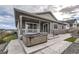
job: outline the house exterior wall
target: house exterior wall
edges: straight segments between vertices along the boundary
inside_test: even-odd
[[[65,25],[53,22],[54,23],[50,22],[50,33],[55,34],[53,35],[65,33],[65,29],[66,31],[65,26]],[[57,24],[57,29],[54,28],[54,24]],[[63,25],[63,29],[62,27]]]
[[[15,16],[16,16],[16,24],[17,24],[17,21],[19,23],[18,30],[19,30],[19,34],[18,35],[22,34],[23,32],[22,29],[25,28],[25,22],[29,22],[30,21],[30,22],[37,22],[38,24],[41,26],[39,27],[41,29],[40,32],[43,32],[43,27],[42,27],[43,25],[42,24],[39,24],[39,22],[36,21],[37,20],[39,19],[40,21],[42,21],[42,22],[44,21],[48,23],[50,22],[50,24],[49,24],[50,26],[48,26],[48,29],[49,30],[48,33],[50,32],[50,33],[52,33],[52,34],[59,34],[64,32],[64,29],[62,29],[62,24],[57,23],[53,22],[53,19],[55,21],[56,19],[49,14],[45,14],[43,15],[42,14],[40,16],[42,16],[43,17],[42,19],[36,16],[35,18],[34,16],[31,16],[27,14],[21,13],[21,12],[16,12]],[[58,27],[57,29],[54,29],[54,24],[57,24]],[[24,15],[24,16],[27,16],[26,19],[20,18],[20,16],[23,16]],[[46,18],[46,19],[43,19],[43,18]],[[52,20],[51,22],[50,20]],[[22,21],[22,24],[21,21]],[[32,19],[30,20],[30,19]],[[26,21],[26,20],[28,20]],[[29,18],[29,19],[28,18]],[[48,19],[48,20],[47,20]],[[35,20],[35,21],[34,21]],[[19,21],[19,22],[18,21]],[[63,26],[64,26],[64,25]]]
[[[64,26],[62,24],[54,23],[53,24],[57,24],[57,26],[58,28],[56,29],[53,28],[54,29],[54,34],[56,35],[56,34],[61,34],[64,33],[64,29],[62,29],[62,26]],[[54,27],[54,26],[53,27]]]

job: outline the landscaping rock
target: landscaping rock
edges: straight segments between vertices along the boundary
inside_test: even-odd
[[[0,54],[5,54],[7,52],[4,52],[4,50],[8,43],[2,43],[4,44],[0,44]]]

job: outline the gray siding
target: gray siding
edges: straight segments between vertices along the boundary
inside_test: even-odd
[[[49,14],[41,14],[39,16],[50,20],[54,20],[56,19]]]
[[[56,23],[54,23],[50,22],[50,33],[54,34],[55,35],[57,34],[61,34],[65,33],[65,25],[60,24]],[[56,29],[54,29],[54,24],[57,24],[58,28]],[[63,25],[64,29],[62,29],[62,27]]]

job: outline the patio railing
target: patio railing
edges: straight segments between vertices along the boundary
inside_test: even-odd
[[[25,33],[39,33],[40,31],[40,29],[22,29],[22,32]]]

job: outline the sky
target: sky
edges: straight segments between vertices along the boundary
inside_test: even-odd
[[[66,4],[65,3],[63,4],[62,2],[62,5],[54,5],[56,4],[52,5],[0,5],[0,29],[15,29],[15,27],[16,29],[15,24],[14,12],[13,8],[15,8],[23,10],[29,12],[37,12],[50,11],[53,13],[58,20],[67,20],[69,18],[77,18],[78,20],[79,16],[79,5],[76,5],[77,2],[73,1],[72,0],[72,3],[71,4]],[[74,2],[76,3],[74,4],[72,4],[73,3]],[[59,3],[61,3],[60,1]]]

